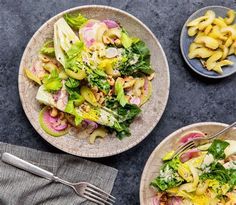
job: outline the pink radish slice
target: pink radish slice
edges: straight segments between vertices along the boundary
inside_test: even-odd
[[[68,128],[67,130],[68,125],[60,125],[60,121],[59,118],[55,117],[51,117],[50,112],[51,108],[49,107],[45,107],[40,111],[39,118],[39,122],[42,129],[47,133],[52,136],[57,137],[62,136],[68,133]]]
[[[157,197],[154,197],[152,201],[152,204],[155,205],[160,205],[160,199],[157,199]]]
[[[85,27],[89,28],[93,27],[93,25],[97,22],[91,21],[87,23]]]
[[[87,124],[87,129],[89,129],[89,133],[91,134],[98,126],[98,124],[96,122],[85,119],[84,122],[88,123]]]
[[[189,150],[181,155],[180,157],[180,161],[183,163],[193,158],[195,158],[199,156],[200,156],[200,151],[196,149],[191,149],[193,150]]]
[[[141,103],[141,99],[138,97],[131,97],[130,102],[132,104],[140,105],[139,104]]]
[[[49,126],[53,129],[57,131],[61,131],[66,129],[68,125],[67,124],[63,125],[59,125],[61,124],[55,126],[54,124],[57,124],[55,123],[60,122],[60,119],[56,117],[52,117],[49,112],[48,110],[46,113],[45,111],[44,118],[45,122],[47,122]]]
[[[203,137],[206,135],[204,133],[198,132],[193,131],[193,132],[188,133],[184,135],[180,138],[179,143],[182,144],[186,143],[193,139]]]
[[[177,197],[173,196],[174,197],[170,197],[168,200],[167,205],[181,205],[182,203],[182,198],[181,197]]]
[[[152,204],[155,205],[160,205],[160,201],[163,195],[163,193],[159,193],[154,197],[152,199]]]
[[[58,118],[51,117],[49,113],[48,120],[51,124],[52,122],[52,124],[57,122],[58,120]]]
[[[119,26],[115,21],[111,20],[110,20],[106,19],[108,20],[103,20],[103,21],[107,26],[109,29],[119,27]]]
[[[148,89],[148,80],[149,79],[145,78],[144,85],[144,90],[147,91]]]
[[[31,70],[33,73],[34,74],[38,77],[41,78],[46,74],[48,73],[44,70],[44,69],[42,65],[42,62],[38,60],[37,62],[36,60],[31,69]]]
[[[66,124],[62,125],[54,126],[52,127],[57,131],[61,131],[66,129],[68,125]]]
[[[87,47],[93,46],[92,45],[95,41],[95,39],[90,39],[85,41]]]

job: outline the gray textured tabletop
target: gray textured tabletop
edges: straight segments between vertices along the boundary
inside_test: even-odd
[[[18,93],[17,81],[18,75],[18,68],[22,54],[27,43],[36,30],[48,19],[58,13],[69,8],[81,5],[90,4],[101,4],[113,6],[126,11],[137,17],[147,25],[156,35],[164,49],[168,59],[170,69],[171,85],[169,100],[164,114],[160,122],[148,137],[144,141],[134,148],[122,154],[112,157],[94,160],[117,168],[119,172],[113,191],[113,195],[117,197],[117,204],[122,205],[134,205],[139,204],[139,187],[142,171],[146,161],[154,148],[159,144],[162,139],[175,130],[181,127],[192,123],[204,121],[215,121],[229,123],[235,121],[236,94],[235,90],[236,74],[230,77],[219,81],[212,81],[200,78],[197,74],[192,73],[182,58],[179,47],[179,38],[182,26],[190,14],[196,10],[209,5],[222,5],[236,9],[236,1],[230,0],[210,0],[206,1],[202,0],[170,0],[166,1],[160,0],[137,0],[133,1],[129,0],[121,0],[117,1],[107,0],[96,1],[88,0],[52,0],[48,1],[44,0],[39,0],[35,1],[31,0],[18,1],[12,0],[0,0],[0,47],[1,51],[0,60],[0,141],[29,147],[52,152],[61,152],[50,145],[39,136],[30,124],[25,115],[21,105]]]

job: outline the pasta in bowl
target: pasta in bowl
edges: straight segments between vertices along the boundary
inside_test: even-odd
[[[187,64],[196,72],[201,75],[205,77],[212,78],[223,78],[235,73],[236,69],[235,64],[236,59],[235,54],[235,36],[236,32],[235,25],[235,11],[231,9],[225,7],[217,6],[208,6],[210,7],[205,7],[197,11],[191,15],[184,25],[181,33],[180,42],[180,46],[183,57]]]

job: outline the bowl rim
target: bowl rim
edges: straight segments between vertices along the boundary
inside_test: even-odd
[[[20,64],[18,72],[18,90],[20,98],[21,103],[24,111],[30,123],[40,136],[50,144],[58,149],[70,154],[77,156],[89,158],[99,158],[113,156],[124,152],[134,147],[143,141],[151,132],[156,126],[161,119],[166,108],[169,96],[170,84],[170,80],[169,67],[166,55],[159,41],[151,30],[140,20],[136,17],[123,10],[109,6],[99,5],[94,5],[88,5],[73,7],[58,13],[57,14],[53,16],[40,26],[37,30],[33,35],[27,44],[21,58]],[[143,136],[129,144],[128,146],[120,148],[119,150],[115,150],[112,152],[94,155],[89,155],[89,153],[87,154],[75,152],[66,149],[66,148],[58,146],[57,144],[53,144],[48,141],[47,138],[40,134],[40,133],[33,123],[31,122],[30,117],[26,111],[26,106],[24,101],[23,96],[20,91],[21,89],[21,77],[20,72],[23,68],[23,61],[26,57],[27,49],[32,42],[35,37],[46,25],[54,20],[54,19],[59,17],[66,13],[77,11],[81,9],[88,9],[91,8],[96,8],[112,10],[130,18],[140,24],[152,37],[160,49],[160,52],[164,58],[163,59],[165,65],[167,70],[166,75],[166,80],[167,85],[166,94],[162,99],[163,109],[160,109],[159,119],[154,123],[152,127],[149,128]]]
[[[162,145],[166,143],[166,141],[167,141],[180,133],[185,131],[186,130],[190,128],[194,128],[193,129],[198,126],[215,125],[216,125],[220,126],[225,127],[229,124],[225,123],[217,122],[197,122],[199,123],[195,123],[187,125],[178,129],[171,133],[162,140],[154,149],[149,156],[146,162],[142,172],[140,184],[139,193],[140,205],[145,205],[144,200],[143,202],[144,196],[144,188],[146,180],[143,180],[146,178],[144,178],[146,174],[149,171],[147,171],[150,166],[152,161],[155,156],[156,153]]]
[[[193,66],[190,63],[188,58],[185,54],[183,49],[184,33],[186,26],[190,19],[197,14],[202,11],[207,9],[222,8],[220,9],[230,10],[230,8],[223,6],[215,5],[211,5],[213,6],[207,6],[197,10],[189,16],[187,20],[185,22],[182,28],[180,38],[180,49],[183,57],[185,61],[192,70],[198,74],[206,78],[216,79],[220,79],[225,78],[232,75],[236,73],[236,70],[230,73],[226,74],[219,75],[215,76],[211,76],[203,73],[199,71]]]

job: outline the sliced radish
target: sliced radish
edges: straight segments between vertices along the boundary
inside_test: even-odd
[[[169,198],[168,199],[167,205],[181,205],[183,201],[181,197],[173,196]]]
[[[119,26],[115,21],[111,20],[110,20],[106,19],[108,20],[103,20],[103,21],[107,26],[109,29],[119,27]]]
[[[203,137],[205,136],[205,134],[199,131],[190,131],[190,132],[183,134],[180,138],[178,142],[181,144],[183,144],[188,142],[193,139]]]
[[[60,119],[57,117],[55,117],[55,118],[50,115],[50,112],[51,108],[47,106],[40,111],[39,117],[39,121],[40,125],[44,131],[50,135],[55,136],[53,137],[58,137],[64,135],[68,133],[68,125],[66,124],[60,124]]]
[[[86,119],[82,121],[88,124],[87,125],[86,129],[88,129],[88,132],[91,134],[94,130],[98,128],[98,124],[96,122],[89,120]]]
[[[141,102],[141,99],[138,97],[131,97],[130,100],[131,105],[132,104],[136,104],[135,105],[139,106]]]
[[[113,58],[117,56],[118,54],[118,50],[116,48],[112,47],[108,48],[107,48],[105,52],[105,56],[108,58]]]
[[[193,158],[199,157],[200,155],[200,151],[197,149],[191,149],[193,150],[189,150],[181,155],[180,157],[180,161],[183,163]]]
[[[47,73],[44,68],[43,69],[42,62],[38,60],[37,61],[36,60],[30,70],[30,71],[40,79],[42,79]]]
[[[53,127],[56,131],[60,131],[64,130],[69,126],[66,124],[62,125],[54,126]]]

